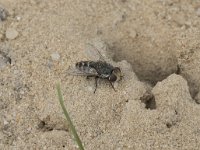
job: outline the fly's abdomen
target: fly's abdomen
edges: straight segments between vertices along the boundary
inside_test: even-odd
[[[88,61],[80,61],[82,62],[77,62],[76,64],[76,68],[79,70],[84,72],[87,71],[90,66],[89,67],[90,62]]]
[[[82,62],[77,62],[76,64],[76,68],[82,72],[83,72],[89,75],[97,75],[97,73],[95,69],[93,68],[93,64],[96,62],[90,61],[80,61]]]

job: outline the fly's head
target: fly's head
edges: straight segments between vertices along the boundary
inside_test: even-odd
[[[108,80],[112,82],[119,81],[121,80],[123,76],[120,68],[119,67],[115,67],[112,71],[111,75],[109,76]]]

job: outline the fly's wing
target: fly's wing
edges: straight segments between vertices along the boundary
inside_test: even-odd
[[[107,48],[105,44],[101,42],[99,42],[94,44],[88,43],[87,44],[87,45],[85,49],[85,53],[87,57],[91,60],[98,61],[105,61],[106,56],[105,58],[106,48]]]
[[[84,70],[84,71],[77,69],[79,68],[72,67],[67,70],[67,75],[80,76],[98,76],[98,74],[95,69],[91,68],[88,68],[88,70]]]

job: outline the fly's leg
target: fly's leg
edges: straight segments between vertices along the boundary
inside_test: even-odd
[[[111,81],[109,81],[114,91],[116,92],[116,91]]]
[[[97,82],[99,78],[97,75],[95,78],[95,87],[94,94],[96,92],[97,86]]]

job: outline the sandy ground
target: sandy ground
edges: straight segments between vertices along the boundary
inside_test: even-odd
[[[200,56],[200,0],[99,0],[95,1],[89,0],[0,0],[0,149],[46,149],[50,150],[59,149],[67,149],[72,150],[77,149],[65,120],[57,98],[55,86],[58,81],[61,85],[66,106],[81,138],[86,150],[134,150],[160,149],[173,150],[190,150],[199,149],[200,145]],[[110,63],[121,68],[124,75],[123,80],[114,84],[117,92],[112,89],[107,81],[101,80],[97,92],[93,94],[95,80],[83,77],[66,75],[66,70],[77,62],[83,60],[89,60],[85,54],[88,41],[96,47],[105,50],[100,50]]]

